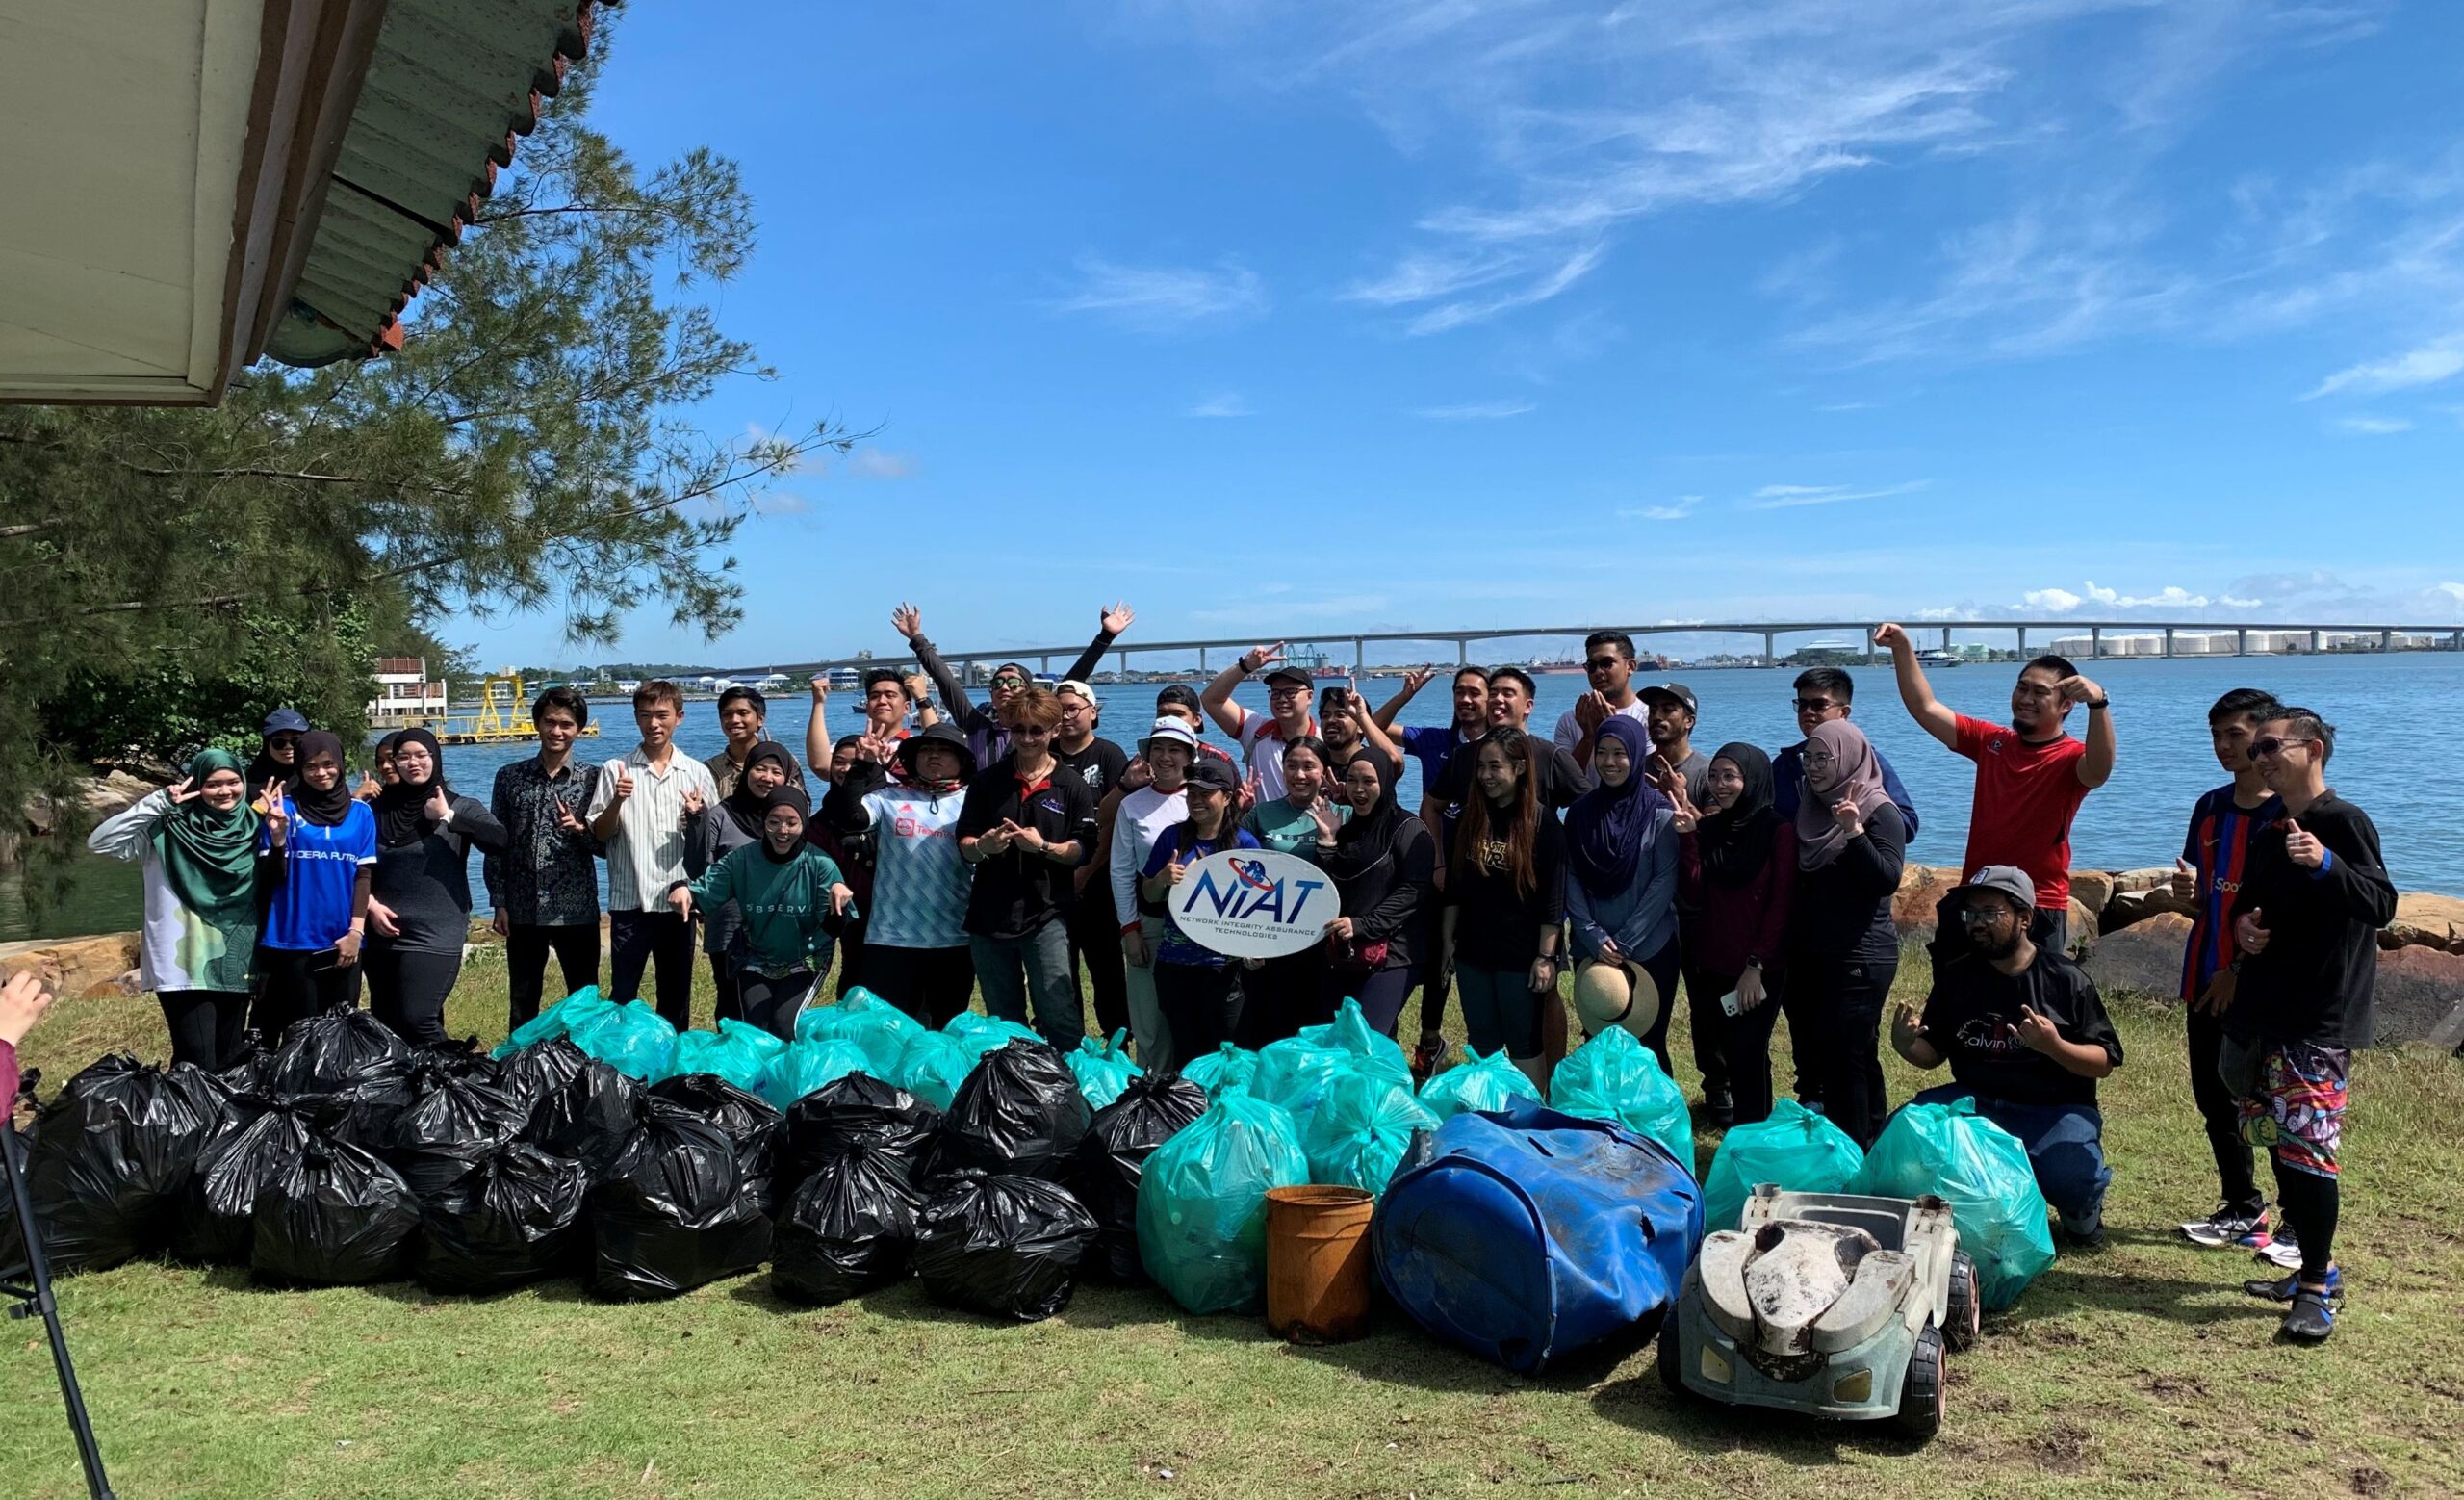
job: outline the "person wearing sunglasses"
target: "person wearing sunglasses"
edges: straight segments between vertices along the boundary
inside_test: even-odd
[[[2329,789],[2325,773],[2335,747],[2335,729],[2311,709],[2286,706],[2265,722],[2249,754],[2283,805],[2284,816],[2256,836],[2233,911],[2238,974],[2223,1019],[2225,1041],[2219,1066],[2240,1099],[2245,1136],[2270,1151],[2282,1215],[2299,1247],[2300,1268],[2290,1276],[2245,1281],[2246,1293],[2289,1306],[2280,1330],[2288,1339],[2314,1344],[2329,1337],[2343,1287],[2332,1249],[2340,1206],[2340,1146],[2351,1051],[2372,1043],[2378,932],[2394,918],[2397,897],[2371,817]]]
[[[1035,685],[1033,675],[1019,661],[1003,662],[993,670],[988,705],[980,709],[972,703],[962,683],[938,654],[933,642],[923,634],[919,609],[904,602],[892,611],[892,625],[908,642],[921,667],[938,690],[952,721],[965,735],[979,765],[988,766],[1011,751],[1006,708],[1013,699]],[[1134,610],[1123,601],[1100,611],[1098,633],[1064,675],[1064,680],[1088,681],[1100,669],[1103,655],[1135,620]]]
[[[1599,725],[1614,714],[1648,723],[1648,708],[1631,683],[1638,662],[1632,637],[1622,632],[1602,629],[1585,637],[1583,666],[1590,688],[1557,720],[1553,737],[1555,746],[1570,753],[1578,764],[1588,767]]]
[[[1071,873],[1094,847],[1096,800],[1077,774],[1056,761],[1052,744],[1063,712],[1054,692],[1030,685],[1003,700],[1005,725],[1014,749],[970,784],[956,824],[961,856],[974,870],[964,924],[987,1011],[997,1018],[1026,1023],[1031,1000],[1034,1030],[1065,1053],[1074,1050],[1085,1035],[1084,1009],[1075,981],[1065,915],[1071,896]]]
[[[245,772],[247,786],[260,816],[267,811],[261,793],[269,782],[296,782],[300,768],[297,751],[302,738],[312,728],[305,717],[295,709],[281,706],[268,715],[262,725],[262,744]]]
[[[2025,663],[2013,686],[2009,726],[1959,713],[1936,699],[1903,626],[1886,623],[1876,630],[1873,642],[1891,651],[1898,691],[1910,715],[1941,744],[1975,764],[1974,787],[1963,879],[1992,864],[2013,866],[2029,873],[2039,903],[2030,937],[2039,946],[2068,950],[2070,826],[2087,794],[2111,779],[2118,746],[2106,691],[2059,655],[2041,655]],[[2075,704],[2088,711],[2085,740],[2068,736],[2066,717]]]
[[[1794,681],[1790,703],[1800,736],[1809,737],[1819,724],[1849,718],[1853,713],[1854,682],[1850,673],[1838,667],[1819,666],[1803,671]],[[1775,752],[1771,758],[1774,786],[1774,809],[1784,819],[1795,819],[1805,741],[1800,741]],[[1878,748],[1873,752],[1885,789],[1899,812],[1909,840],[1912,843],[1919,828],[1918,809],[1886,756]]]

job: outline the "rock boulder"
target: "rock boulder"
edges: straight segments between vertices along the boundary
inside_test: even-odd
[[[0,975],[12,975],[27,969],[53,975],[57,993],[64,998],[88,998],[130,992],[120,981],[135,970],[139,957],[137,934],[130,933],[83,938],[39,940],[0,944]]]
[[[2071,895],[2074,901],[2086,908],[2092,918],[2100,916],[2116,892],[2115,876],[2099,870],[2072,870],[2069,875]],[[2095,930],[2092,919],[2091,930]]]
[[[1912,865],[1905,866],[1900,887],[1893,898],[1891,912],[1894,924],[1902,937],[1930,938],[1938,928],[1937,908],[1943,897],[1961,882],[1959,868]]]
[[[2464,954],[2464,898],[2417,892],[2400,894],[2395,918],[2380,934],[2380,946],[2387,949],[2419,946]]]
[[[2115,893],[2159,890],[2169,887],[2173,871],[2169,866],[2148,867],[2118,872],[2111,875]]]
[[[2380,952],[2375,991],[2376,1045],[2425,1042],[2448,1051],[2464,1045],[2464,956],[2423,946],[2408,946]]]
[[[2122,929],[2104,933],[2082,965],[2105,995],[2128,991],[2169,1002],[2178,998],[2185,949],[2193,922],[2179,914],[2158,913]]]

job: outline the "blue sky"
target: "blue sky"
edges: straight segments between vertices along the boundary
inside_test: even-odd
[[[757,256],[719,307],[781,377],[728,389],[699,416],[717,431],[840,419],[881,431],[857,456],[791,476],[739,538],[747,623],[714,644],[646,610],[613,652],[575,652],[546,615],[449,627],[489,659],[794,660],[888,645],[887,606],[912,597],[945,645],[985,649],[1082,640],[1101,601],[1127,596],[1148,639],[1576,621],[2031,614],[2464,619],[2464,96],[2452,85],[2464,6],[2371,0],[1902,0],[1623,3],[1090,0],[1024,6],[628,5],[601,73],[600,122],[643,163],[702,143],[740,161],[761,225]]]

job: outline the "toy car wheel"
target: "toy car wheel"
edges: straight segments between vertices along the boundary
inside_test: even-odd
[[[1681,1340],[1674,1309],[1663,1322],[1656,1337],[1656,1366],[1659,1379],[1668,1391],[1681,1398],[1691,1398],[1696,1395],[1683,1382],[1681,1371]]]
[[[1944,1342],[1939,1331],[1929,1322],[1920,1332],[1912,1350],[1893,1424],[1900,1434],[1920,1442],[1930,1441],[1938,1433],[1945,1414],[1945,1396],[1943,1375]]]
[[[1981,1303],[1975,1262],[1965,1252],[1955,1252],[1950,1267],[1945,1332],[1946,1342],[1952,1351],[1965,1351],[1974,1345],[1981,1333]]]

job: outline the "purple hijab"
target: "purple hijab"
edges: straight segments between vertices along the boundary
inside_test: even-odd
[[[1612,788],[1603,782],[1583,793],[1567,812],[1566,826],[1570,865],[1586,891],[1602,896],[1631,886],[1653,834],[1657,812],[1668,804],[1648,782],[1643,771],[1650,747],[1643,723],[1621,714],[1605,720],[1594,734],[1596,776],[1598,742],[1614,738],[1626,751],[1631,768],[1624,785]]]

